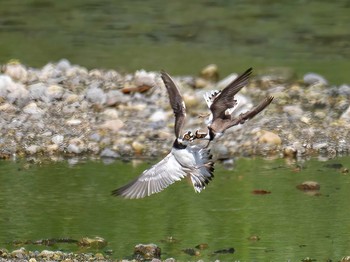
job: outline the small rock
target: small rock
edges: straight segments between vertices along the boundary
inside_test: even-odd
[[[28,87],[29,93],[30,98],[33,99],[45,101],[45,95],[46,89],[47,87],[42,83],[37,83],[32,85],[31,85]]]
[[[25,258],[26,253],[26,249],[24,247],[20,247],[22,248],[15,250],[11,252],[11,256],[14,258],[22,259]]]
[[[136,259],[151,259],[156,258],[160,259],[161,255],[161,250],[157,245],[153,244],[139,244],[135,246],[134,251],[134,255]]]
[[[0,104],[0,112],[9,113],[15,113],[16,111],[16,107],[9,103],[2,103],[4,104]]]
[[[200,256],[200,252],[199,251],[192,248],[185,248],[187,249],[183,249],[182,251],[187,254],[191,256]]]
[[[305,83],[311,85],[316,84],[320,84],[325,86],[328,85],[328,81],[322,76],[318,74],[314,73],[309,73],[304,75],[303,79]]]
[[[277,145],[275,146],[281,145],[282,141],[280,137],[276,134],[272,132],[263,130],[261,130],[258,135],[259,136],[258,139],[260,143],[264,143],[272,145]]]
[[[109,109],[105,109],[101,114],[107,118],[110,119],[118,119],[119,115],[118,111],[117,110],[112,108],[107,108]]]
[[[107,100],[107,96],[101,88],[93,87],[95,88],[89,88],[87,91],[86,96],[89,101],[96,104],[105,104]]]
[[[54,144],[59,145],[61,145],[63,143],[64,137],[63,135],[54,135],[51,140]]]
[[[286,157],[295,158],[297,154],[297,150],[293,147],[292,146],[288,146],[284,148],[283,151],[283,155]]]
[[[72,104],[77,102],[81,100],[80,99],[79,95],[75,94],[69,94],[65,96],[65,100],[64,101],[68,104]]]
[[[137,70],[134,75],[134,81],[136,86],[147,86],[151,87],[156,86],[156,80],[157,74],[154,72],[147,72],[144,70]]]
[[[46,89],[45,94],[48,99],[48,101],[58,100],[61,99],[64,94],[65,91],[64,88],[58,85],[51,85]]]
[[[200,76],[205,79],[213,82],[217,82],[219,78],[218,66],[215,64],[212,64],[208,65],[200,71]]]
[[[82,122],[81,120],[77,119],[73,119],[75,118],[71,119],[70,119],[66,121],[66,124],[70,126],[76,126],[81,124]]]
[[[100,153],[100,157],[109,158],[119,158],[120,156],[119,154],[112,150],[108,148],[106,148]]]
[[[106,121],[102,124],[100,126],[101,129],[107,129],[115,133],[117,133],[124,125],[124,124],[121,120],[117,119],[113,120],[108,120]]]
[[[17,62],[13,62],[15,63],[10,63],[6,65],[5,64],[5,68],[4,73],[9,76],[14,80],[17,81],[22,82],[22,83],[27,81],[27,78],[28,76],[26,68],[21,64]]]
[[[82,149],[76,145],[74,144],[69,144],[67,148],[67,151],[70,153],[80,154],[82,151]]]
[[[313,191],[318,190],[316,191],[320,190],[320,184],[318,182],[314,181],[306,181],[301,184],[297,185],[297,187],[299,190],[306,191]]]
[[[248,240],[253,241],[259,241],[260,239],[260,237],[256,235],[253,235],[249,237]]]
[[[23,108],[23,112],[27,114],[35,115],[39,115],[39,116],[43,114],[44,113],[42,109],[39,108],[35,102],[33,102],[29,104]]]
[[[226,254],[231,253],[231,254],[235,252],[235,249],[233,248],[229,248],[225,249],[214,251],[215,254]]]
[[[200,243],[202,244],[198,244],[198,245],[194,247],[201,250],[204,250],[208,248],[210,246],[206,243]]]
[[[96,237],[92,238],[85,237],[85,238],[80,239],[78,243],[79,246],[88,247],[92,248],[101,249],[107,246],[107,241],[104,239],[100,237]]]
[[[38,145],[31,145],[26,148],[26,152],[29,154],[36,154],[40,148]]]
[[[167,118],[167,113],[165,111],[161,110],[159,110],[155,111],[149,118],[149,121],[154,122],[156,122],[167,121],[168,117]]]
[[[141,154],[145,148],[144,144],[141,143],[137,141],[133,141],[132,146],[132,147],[134,150],[136,154]]]

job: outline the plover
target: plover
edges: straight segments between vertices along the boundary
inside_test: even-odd
[[[272,102],[273,98],[271,95],[267,97],[256,106],[250,110],[244,113],[241,113],[238,117],[234,117],[232,113],[237,106],[238,101],[235,99],[235,95],[245,86],[248,84],[248,80],[252,72],[252,68],[250,68],[239,76],[221,91],[216,90],[209,92],[204,95],[205,100],[211,112],[208,122],[208,132],[202,132],[198,130],[195,133],[195,137],[198,139],[208,139],[209,141],[208,145],[214,138],[218,138],[223,135],[224,132],[231,127],[240,124],[242,124],[246,121],[252,118],[263,110]]]
[[[213,177],[214,163],[209,149],[191,144],[194,138],[193,134],[189,131],[182,135],[181,134],[185,121],[186,113],[186,109],[184,101],[177,86],[170,76],[166,72],[162,71],[161,76],[169,95],[170,104],[173,110],[175,117],[175,128],[174,126],[175,138],[170,153],[163,159],[149,169],[144,171],[139,177],[127,184],[113,191],[112,194],[117,196],[119,195],[123,197],[132,199],[137,198],[142,198],[160,192],[175,182],[187,177],[191,180],[195,192],[201,192]]]

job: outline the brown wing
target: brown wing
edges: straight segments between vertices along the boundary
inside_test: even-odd
[[[172,79],[166,72],[162,71],[161,73],[161,77],[167,89],[171,106],[173,110],[175,117],[175,135],[178,139],[180,136],[180,134],[184,125],[186,114],[186,109],[185,104],[178,88]]]
[[[255,116],[263,110],[271,103],[274,98],[273,96],[268,96],[270,97],[267,97],[251,110],[245,113],[240,114],[239,116],[231,121],[227,121],[227,126],[224,128],[227,129],[231,127],[239,124],[243,124],[246,121],[253,118]]]
[[[217,96],[210,107],[210,109],[213,115],[213,120],[219,117],[221,118],[225,118],[225,111],[226,109],[234,107],[237,103],[234,97],[242,88],[248,84],[248,81],[250,76],[252,72],[252,68],[249,68],[249,69],[239,76],[226,87],[222,90],[220,94]]]

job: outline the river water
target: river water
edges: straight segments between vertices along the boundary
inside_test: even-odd
[[[350,157],[345,157],[324,162],[315,159],[302,163],[290,163],[284,160],[242,159],[236,160],[234,170],[225,170],[221,164],[216,165],[215,178],[202,193],[196,194],[191,186],[185,181],[176,183],[160,193],[141,200],[128,200],[111,196],[111,191],[129,181],[151,165],[145,162],[116,162],[108,164],[98,161],[84,161],[73,165],[66,161],[35,164],[22,161],[0,161],[0,245],[11,250],[18,248],[10,242],[18,241],[60,238],[80,239],[84,237],[103,237],[109,244],[100,252],[112,252],[112,258],[130,258],[134,246],[140,243],[156,243],[162,250],[162,258],[174,257],[182,261],[202,259],[206,261],[218,259],[222,261],[299,261],[307,256],[320,262],[329,259],[336,262],[342,257],[350,254],[350,210],[349,206],[350,192],[350,175],[341,171],[349,167]],[[32,246],[20,244],[31,251],[45,249],[82,252],[76,245]],[[309,180],[316,181],[322,187],[317,194],[309,194],[297,189],[296,185]],[[192,257],[182,251],[203,243],[207,244],[208,248],[200,252],[200,256]],[[213,254],[216,250],[235,248],[235,254]],[[178,241],[166,241],[171,237]],[[261,240],[250,240],[256,236]]]
[[[315,72],[325,76],[333,84],[350,83],[350,36],[349,32],[350,18],[350,5],[348,0],[327,1],[321,0],[273,1],[269,0],[229,1],[221,0],[167,1],[153,0],[149,1],[107,0],[96,1],[92,0],[59,1],[51,0],[0,0],[0,63],[4,63],[10,59],[18,59],[26,65],[40,67],[49,62],[65,58],[76,64],[91,68],[111,68],[129,72],[137,69],[156,70],[164,69],[173,74],[197,74],[205,65],[213,63],[218,64],[222,78],[229,73],[241,71],[252,66],[256,72],[272,67],[282,67],[292,69],[300,79],[306,72]]]

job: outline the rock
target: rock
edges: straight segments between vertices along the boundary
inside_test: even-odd
[[[77,102],[80,101],[80,96],[76,94],[69,94],[65,96],[65,102],[68,104],[72,104]]]
[[[35,145],[31,145],[26,148],[26,152],[29,154],[35,154],[39,151],[40,147],[41,146]]]
[[[106,104],[107,106],[111,106],[120,104],[124,104],[128,102],[129,100],[130,99],[121,92],[122,91],[116,90],[111,90],[107,92],[107,97]]]
[[[194,247],[201,250],[203,250],[208,249],[209,245],[206,243],[200,243],[202,244],[198,244],[198,245]]]
[[[79,246],[93,248],[98,249],[102,249],[107,246],[107,241],[104,239],[100,237],[96,237],[92,238],[85,237],[85,238],[80,239],[78,243]]]
[[[283,155],[286,157],[295,158],[297,154],[297,150],[293,147],[292,146],[288,146],[284,148],[283,151]]]
[[[303,115],[304,112],[300,106],[301,105],[287,105],[283,107],[283,111],[289,115],[291,117],[295,119],[300,119]]]
[[[101,129],[107,129],[111,131],[112,132],[117,133],[124,125],[124,124],[121,120],[117,119],[113,119],[115,120],[108,120],[106,121],[102,124],[100,126]]]
[[[120,156],[119,154],[112,150],[108,148],[106,148],[100,153],[100,157],[107,158],[119,158]]]
[[[231,248],[223,249],[215,251],[214,250],[214,254],[232,254],[236,251],[235,250],[232,246]]]
[[[86,150],[85,144],[84,143],[81,139],[77,138],[74,138],[70,140],[67,149],[68,152],[71,153],[79,154]]]
[[[280,137],[276,134],[272,132],[263,130],[261,130],[258,134],[258,140],[260,143],[264,143],[277,146],[280,145],[281,145],[282,141]]]
[[[199,256],[201,255],[199,251],[192,248],[188,248],[181,250],[186,254],[192,256]]]
[[[4,73],[12,78],[13,80],[18,81],[23,83],[27,81],[27,76],[28,76],[26,68],[21,64],[16,62],[12,63],[10,63],[5,65],[5,68]]]
[[[64,72],[71,68],[71,66],[70,62],[66,59],[62,59],[56,64],[56,68],[61,71]]]
[[[341,120],[345,121],[350,122],[350,106],[345,110],[347,111],[343,112],[341,116],[340,115],[340,120]]]
[[[40,117],[43,113],[44,114],[43,110],[39,108],[35,102],[33,102],[29,104],[23,108],[23,112],[27,114],[36,115]]]
[[[318,190],[316,191],[320,190],[320,184],[318,182],[314,181],[307,181],[303,182],[303,183],[296,186],[297,188],[298,189],[304,191],[313,191]]]
[[[45,98],[47,86],[42,83],[35,83],[37,84],[30,85],[28,89],[29,91],[29,95],[31,99],[42,100],[42,101],[46,101],[46,96]]]
[[[312,85],[317,84],[324,85],[324,86],[328,85],[328,81],[322,76],[318,74],[314,73],[308,73],[304,75],[303,80],[306,84]]]
[[[218,66],[215,64],[212,64],[208,65],[200,71],[200,76],[205,79],[213,82],[217,82],[219,78]]]
[[[157,74],[154,72],[147,72],[144,70],[137,70],[134,75],[134,81],[136,86],[146,86],[151,87],[156,86],[156,80]]]
[[[2,103],[4,104],[0,104],[0,112],[11,114],[15,113],[17,109],[16,108],[16,107],[9,103]]]
[[[15,250],[11,252],[11,257],[14,258],[21,259],[25,258],[27,252],[25,248],[24,247],[20,247],[22,248]]]
[[[71,126],[76,126],[81,124],[83,122],[79,119],[75,119],[73,118],[66,121],[67,126],[68,125]]]
[[[93,87],[94,88],[89,88],[86,93],[86,96],[89,101],[96,104],[101,104],[99,105],[105,104],[107,100],[107,96],[101,88]]]
[[[136,154],[141,154],[145,148],[144,144],[141,143],[137,141],[133,141],[132,143],[132,147],[134,150]]]
[[[118,111],[116,109],[112,108],[108,108],[104,110],[101,114],[108,119],[118,119],[119,115]]]
[[[167,121],[168,117],[166,112],[162,110],[158,110],[156,111],[149,117],[149,121],[154,122],[163,122]]]
[[[61,145],[62,144],[64,140],[64,136],[62,135],[54,135],[51,140],[54,144],[59,145]]]
[[[156,258],[160,259],[161,255],[161,250],[157,245],[153,244],[139,244],[135,246],[134,251],[134,255],[135,259],[140,260],[149,260],[155,258]]]
[[[51,85],[46,89],[45,94],[48,100],[49,101],[58,100],[62,98],[64,94],[65,91],[61,86],[57,85]]]

